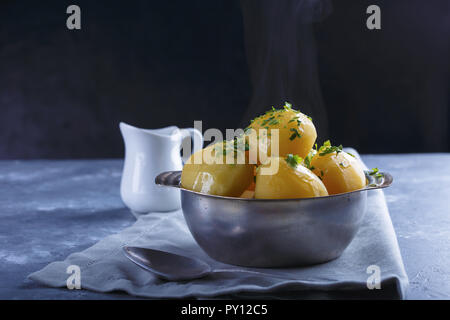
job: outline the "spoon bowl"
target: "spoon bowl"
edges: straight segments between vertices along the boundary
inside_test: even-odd
[[[123,249],[125,256],[130,260],[142,268],[155,274],[162,279],[170,281],[181,281],[197,279],[209,275],[212,271],[209,265],[200,260],[176,254],[148,248],[142,248],[129,246],[125,246]]]

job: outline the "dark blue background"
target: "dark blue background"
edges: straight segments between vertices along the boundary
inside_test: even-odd
[[[181,127],[193,126],[193,120],[203,120],[204,127],[235,128],[247,122],[245,115],[252,93],[244,42],[244,30],[239,0],[145,1],[80,0],[76,1],[22,1],[2,0],[0,6],[0,159],[122,157],[123,146],[118,128],[119,120],[143,127],[152,128],[175,124]],[[355,147],[364,153],[450,151],[449,107],[450,23],[450,2],[444,0],[422,1],[364,1],[333,1],[333,12],[324,20],[313,25],[317,43],[319,78],[328,119],[327,132],[335,143]],[[365,27],[366,7],[377,3],[382,9],[382,30],[370,31]],[[69,31],[66,27],[66,7],[71,4],[80,5],[82,12],[82,31]]]

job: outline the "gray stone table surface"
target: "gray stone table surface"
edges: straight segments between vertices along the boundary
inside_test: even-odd
[[[25,278],[30,273],[40,269],[50,262],[66,258],[70,253],[83,250],[105,237],[133,224],[135,219],[120,199],[119,188],[123,160],[54,160],[0,161],[0,299],[129,299],[133,297],[121,293],[103,294],[80,290],[55,289],[40,286]],[[397,235],[406,270],[410,280],[410,286],[407,292],[407,299],[450,299],[450,154],[409,154],[405,155],[363,155],[363,161],[370,167],[378,167],[391,173],[394,177],[394,185],[385,191],[390,213]]]

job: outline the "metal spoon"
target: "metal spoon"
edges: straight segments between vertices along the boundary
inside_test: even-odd
[[[211,273],[212,271],[209,265],[200,260],[158,250],[145,248],[133,247],[126,246],[122,248],[126,257],[142,268],[153,273],[163,279],[171,281],[177,281],[197,279],[205,276]]]
[[[292,278],[288,278],[274,274],[265,273],[239,269],[220,269],[212,270],[208,264],[201,260],[167,252],[154,249],[126,246],[124,246],[123,249],[125,256],[130,260],[142,268],[153,273],[164,280],[173,281],[183,281],[196,279],[204,277],[212,273],[223,272],[241,272],[259,275],[286,279],[287,280],[293,280]]]

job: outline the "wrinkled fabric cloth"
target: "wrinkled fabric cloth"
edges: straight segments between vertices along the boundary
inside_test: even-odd
[[[119,233],[106,238],[84,251],[71,254],[64,261],[52,262],[41,270],[31,274],[29,278],[41,284],[53,287],[66,287],[69,276],[66,269],[73,264],[79,267],[81,288],[100,292],[123,291],[135,296],[154,298],[211,298],[226,295],[248,295],[259,294],[274,298],[277,293],[297,291],[301,292],[360,291],[369,290],[367,281],[372,282],[378,271],[381,281],[381,290],[391,287],[400,299],[404,298],[408,281],[385,199],[382,190],[368,191],[367,211],[363,222],[357,234],[349,246],[338,259],[322,264],[305,267],[291,268],[248,268],[224,264],[209,258],[194,240],[186,224],[181,210],[170,212],[153,212],[139,217],[135,224]],[[122,247],[127,245],[152,248],[176,253],[204,260],[214,269],[223,270],[203,278],[190,281],[170,282],[161,279],[142,269],[127,259],[122,252]]]

